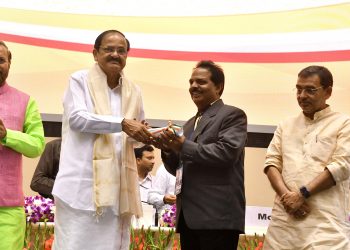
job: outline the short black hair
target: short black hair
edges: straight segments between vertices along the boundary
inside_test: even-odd
[[[331,73],[326,67],[322,66],[312,65],[313,66],[309,66],[301,70],[298,75],[299,78],[305,78],[309,77],[313,75],[317,75],[319,77],[321,85],[324,87],[322,88],[332,87],[333,85],[333,77]]]
[[[100,48],[103,38],[107,35],[111,33],[117,33],[121,35],[125,38],[127,45],[127,51],[131,50],[130,49],[130,43],[128,39],[127,39],[123,33],[117,30],[107,30],[103,32],[96,38],[94,46],[94,49],[98,50]]]
[[[136,159],[139,159],[137,158],[141,159],[143,155],[144,150],[145,151],[152,152],[154,151],[154,148],[150,145],[147,144],[139,148],[135,148],[134,150]]]
[[[224,73],[222,68],[218,65],[213,62],[214,61],[208,60],[203,60],[198,62],[195,68],[203,68],[208,70],[211,74],[211,81],[217,86],[221,84],[222,84],[223,87],[219,94],[222,95],[224,89],[225,79]]]
[[[10,51],[5,43],[6,42],[0,41],[0,46],[2,46],[6,48],[8,52],[8,59],[10,63],[12,59],[12,55]]]

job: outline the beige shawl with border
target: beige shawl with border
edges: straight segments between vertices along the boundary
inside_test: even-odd
[[[134,215],[138,217],[142,216],[137,170],[133,147],[133,142],[127,139],[128,136],[122,131],[122,142],[121,159],[117,158],[115,152],[115,145],[111,134],[101,134],[97,135],[94,145],[93,158],[93,185],[94,201],[96,208],[96,214],[100,216],[103,211],[103,207],[114,206],[118,203],[117,199],[119,196],[119,216],[129,215]],[[108,90],[107,78],[105,74],[96,63],[88,72],[88,88],[94,104],[95,113],[102,115],[112,115]],[[141,100],[137,86],[127,80],[122,74],[121,96],[122,104],[122,114],[125,119],[133,119],[139,116],[141,104]]]

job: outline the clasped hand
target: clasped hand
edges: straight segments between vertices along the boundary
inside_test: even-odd
[[[298,192],[289,192],[282,195],[281,198],[282,205],[283,205],[286,212],[291,215],[297,219],[302,219],[307,216],[307,215],[310,211],[310,207],[309,206],[306,202],[303,196]]]
[[[147,130],[150,128],[147,122],[143,121],[139,122],[134,119],[124,119],[122,122],[122,130],[128,135],[137,141],[141,142],[145,144],[151,144],[151,143],[153,139],[153,135]]]

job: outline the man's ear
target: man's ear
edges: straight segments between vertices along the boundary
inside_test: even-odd
[[[140,158],[136,158],[136,163],[139,164],[141,160]]]
[[[12,54],[11,51],[8,51],[8,59],[9,67],[11,64],[12,58]]]
[[[223,92],[224,84],[222,83],[218,84],[220,85],[216,85],[216,90],[217,88],[216,93],[220,96],[221,96]]]
[[[332,86],[330,86],[326,88],[326,99],[330,98],[330,97],[332,94]]]
[[[95,62],[97,62],[97,55],[98,51],[94,48],[93,50],[93,54]]]

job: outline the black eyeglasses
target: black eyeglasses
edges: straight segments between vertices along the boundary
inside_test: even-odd
[[[114,54],[112,53],[117,52],[118,55],[125,56],[127,54],[127,50],[125,48],[121,47],[117,48],[113,47],[100,47],[100,49],[104,50],[102,51],[108,54]]]
[[[305,94],[310,95],[315,95],[318,90],[322,88],[323,88],[323,86],[319,86],[321,87],[313,88],[308,87],[304,88],[298,87],[294,88],[294,92],[295,91],[297,95],[301,95],[304,90],[305,92]]]

